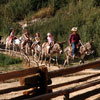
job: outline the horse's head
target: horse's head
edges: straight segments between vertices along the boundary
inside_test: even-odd
[[[87,42],[87,43],[81,46],[80,48],[81,52],[83,52],[87,55],[93,54],[94,53],[93,46],[93,42]]]
[[[61,43],[55,43],[53,47],[53,51],[54,51],[59,54],[62,54],[63,52],[63,44]]]

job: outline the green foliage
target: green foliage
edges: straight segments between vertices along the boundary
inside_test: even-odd
[[[36,18],[40,18],[51,17],[53,15],[54,11],[53,7],[45,7],[47,8],[43,8],[38,11],[34,16],[33,18],[35,19]]]
[[[75,26],[79,27],[78,28],[78,33],[80,34],[82,42],[84,43],[91,40],[94,40],[95,44],[94,42],[95,47],[96,55],[100,56],[99,49],[100,51],[100,44],[99,46],[100,38],[99,40],[100,34],[100,0],[80,0],[80,3],[79,0],[1,0],[0,3],[0,34],[9,34],[9,29],[12,27],[14,27],[16,31],[16,35],[20,33],[21,33],[21,28],[16,22],[24,19],[25,21],[25,18],[33,16],[37,16],[37,18],[45,18],[45,20],[43,20],[39,21],[33,25],[28,27],[29,30],[32,36],[34,36],[34,33],[39,32],[40,32],[42,42],[44,42],[46,37],[46,35],[49,31],[50,32],[53,34],[55,41],[61,41],[68,40],[69,34],[71,34],[71,28]],[[52,11],[51,12],[53,11],[53,14],[49,13],[53,16],[49,18],[48,19],[48,12]],[[51,7],[49,10],[44,8],[48,8]],[[68,45],[68,44],[69,43],[65,44]],[[53,10],[50,9],[52,8]]]
[[[0,52],[0,66],[9,66],[7,65],[17,64],[23,62],[18,58],[13,58],[7,55],[1,54]]]
[[[84,0],[80,3],[76,2],[72,0],[73,1],[69,0],[71,1],[65,6],[67,7],[63,7],[59,10],[57,12],[55,16],[46,20],[44,21],[46,22],[41,22],[41,21],[36,23],[36,24],[30,27],[29,26],[29,30],[31,30],[31,33],[40,32],[42,41],[43,43],[47,33],[50,32],[52,33],[55,39],[55,41],[61,41],[68,40],[69,34],[71,34],[71,28],[75,26],[79,27],[78,28],[78,33],[80,34],[82,42],[85,43],[88,41],[92,41],[91,40],[95,41],[94,46],[96,48],[94,48],[96,52],[95,51],[95,55],[96,55],[100,56],[99,50],[100,46],[99,44],[100,40],[99,38],[100,34],[100,16],[99,12],[100,14],[100,9],[96,6],[94,1],[96,0],[89,0],[91,1],[85,0]],[[97,40],[95,39],[98,38]],[[67,44],[68,46],[68,43]]]

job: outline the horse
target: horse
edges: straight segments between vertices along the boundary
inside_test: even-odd
[[[29,39],[25,46],[25,50],[24,48],[25,52],[24,53],[28,55],[31,55],[32,54],[31,49],[32,44],[32,40]]]
[[[5,43],[6,45],[5,49],[7,52],[7,48],[9,51],[9,53],[11,48],[14,52],[15,48],[16,50],[19,49],[20,51],[21,43],[21,37],[17,38],[15,38],[12,42],[11,44],[10,40],[9,35],[6,39]]]
[[[94,42],[89,42],[89,41],[83,45],[82,43],[81,46],[80,46],[78,51],[75,55],[75,58],[79,58],[80,60],[80,64],[83,63],[84,63],[84,59],[86,55],[89,55],[94,53],[93,47],[92,44]],[[64,49],[65,57],[66,57],[63,65],[64,67],[66,64],[66,62],[69,66],[69,59],[72,58],[72,48],[69,46]],[[74,60],[74,59],[73,58],[73,60]]]
[[[35,44],[34,41],[31,47],[32,52],[33,60],[37,60],[39,62],[41,57],[42,49],[40,44]],[[35,59],[36,57],[37,59]],[[37,58],[37,57],[38,57],[39,58]]]
[[[48,42],[44,42],[42,45],[42,51],[41,58],[42,60],[41,65],[43,61],[43,57],[45,57],[45,65],[46,63],[46,58],[49,57],[49,66],[50,68],[51,59],[55,60],[51,57],[56,56],[56,63],[58,66],[58,55],[61,54],[62,54],[63,50],[63,43],[58,42],[60,43],[55,43],[51,49],[49,54],[47,53],[47,49],[49,45]]]
[[[22,40],[20,36],[19,38],[14,39],[12,44],[13,46],[13,51],[20,51],[21,47]]]
[[[10,53],[10,49],[12,48],[12,45],[10,41],[10,37],[8,36],[5,41],[5,50],[6,52],[8,48],[9,51]]]

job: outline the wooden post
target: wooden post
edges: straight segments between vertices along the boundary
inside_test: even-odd
[[[40,74],[40,94],[43,94],[48,92],[48,87],[47,89],[48,81],[48,71],[46,67],[42,66],[43,67],[39,67],[40,71],[39,70]]]
[[[69,100],[69,93],[67,91],[66,94],[64,96],[64,100]]]

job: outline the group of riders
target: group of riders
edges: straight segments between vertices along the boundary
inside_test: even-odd
[[[74,27],[70,30],[72,31],[72,35],[71,33],[68,40],[69,44],[69,45],[72,49],[72,57],[74,58],[76,53],[77,53],[78,50],[81,44],[81,40],[79,34],[77,32],[77,27]],[[22,40],[21,49],[25,49],[24,48],[26,44],[30,39],[30,35],[28,30],[25,30],[24,34],[22,34]],[[52,48],[54,44],[54,39],[51,33],[47,33],[47,37],[48,45],[47,50],[47,54],[49,54],[51,49],[52,49]],[[33,44],[34,44],[35,47],[37,44],[40,44],[40,35],[41,34],[37,33],[35,35],[34,41],[35,40]],[[9,39],[10,39],[10,43],[12,43],[15,38],[15,31],[13,28],[12,31],[11,31]]]

